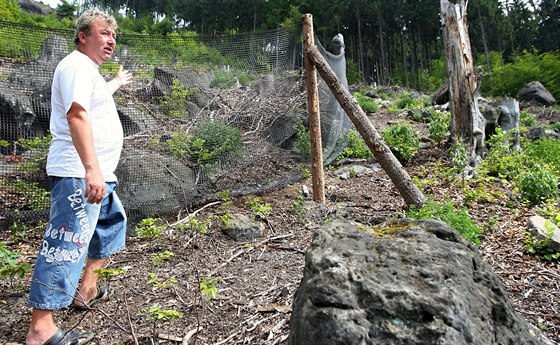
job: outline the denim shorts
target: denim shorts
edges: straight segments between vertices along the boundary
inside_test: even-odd
[[[101,204],[90,204],[84,196],[85,186],[85,178],[52,177],[50,220],[45,233],[36,261],[31,283],[31,288],[29,296],[29,307],[47,310],[61,309],[71,304],[74,297],[86,258],[99,259],[106,258],[124,248],[126,236],[126,216],[122,204],[114,190],[117,186],[117,182],[106,182],[106,195]]]

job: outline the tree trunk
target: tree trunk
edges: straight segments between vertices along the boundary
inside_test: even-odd
[[[357,102],[352,96],[349,91],[345,89],[340,81],[318,50],[317,46],[312,46],[306,53],[315,65],[321,76],[345,111],[371,151],[376,159],[390,178],[407,205],[417,205],[420,207],[425,203],[426,199],[422,192],[416,186],[406,171],[390,150]]]
[[[466,0],[461,0],[456,4],[452,4],[447,0],[441,0],[441,11],[443,30],[443,39],[447,63],[451,117],[451,140],[463,140],[470,150],[471,158],[474,159],[482,154],[485,147],[484,139],[484,119],[478,107],[479,88],[477,82],[478,77],[474,70],[471,48],[468,32],[466,5]]]

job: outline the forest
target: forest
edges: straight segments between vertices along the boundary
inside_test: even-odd
[[[224,35],[277,29],[279,27],[294,26],[300,30],[302,14],[309,13],[313,15],[316,34],[322,42],[327,42],[338,33],[344,35],[349,82],[383,85],[398,85],[424,91],[433,91],[441,85],[446,76],[446,69],[441,32],[439,1],[337,0],[296,1],[282,0],[254,0],[246,1],[209,0],[78,0],[71,2],[63,0],[49,16],[30,15],[21,11],[14,0],[0,0],[0,17],[7,21],[35,24],[49,27],[72,28],[77,14],[94,5],[112,12],[118,19],[121,32],[166,35],[173,32],[185,35]],[[560,2],[555,0],[473,0],[468,3],[469,34],[475,64],[484,66],[485,74],[482,88],[483,94],[494,96],[515,96],[523,85],[532,80],[538,80],[559,99],[560,95],[560,61],[558,57],[560,46]]]

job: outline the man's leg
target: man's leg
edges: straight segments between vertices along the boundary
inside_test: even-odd
[[[26,343],[28,345],[43,344],[54,335],[58,328],[54,323],[53,316],[53,311],[49,310],[45,310],[39,309],[34,308],[32,312],[32,317],[30,326],[27,334]]]
[[[97,287],[98,275],[93,271],[100,269],[104,267],[108,259],[94,259],[88,258],[85,267],[80,287],[74,301],[74,305],[83,306],[88,303],[96,296],[98,292]]]

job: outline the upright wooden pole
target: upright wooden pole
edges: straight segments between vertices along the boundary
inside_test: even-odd
[[[311,146],[312,166],[311,170],[312,176],[313,201],[324,204],[326,203],[323,164],[322,144],[320,120],[319,101],[317,73],[315,65],[307,54],[314,45],[314,36],[312,14],[305,14],[303,18],[303,37],[304,59],[306,79],[309,123]]]

